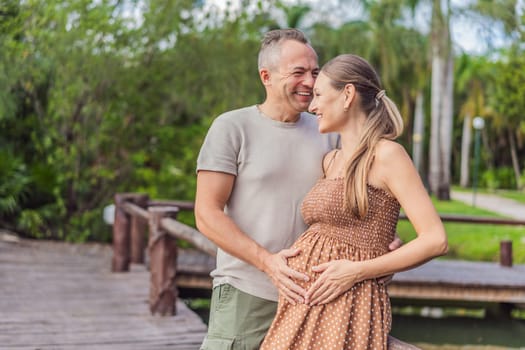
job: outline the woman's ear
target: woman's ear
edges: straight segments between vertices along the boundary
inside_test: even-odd
[[[355,98],[356,90],[354,85],[352,84],[346,84],[344,88],[344,93],[345,97],[344,104],[344,109],[347,110],[348,110],[351,104]]]

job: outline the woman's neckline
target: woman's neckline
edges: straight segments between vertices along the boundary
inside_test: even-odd
[[[386,190],[380,187],[367,183],[367,187],[374,190],[384,193],[387,196],[395,200],[397,199],[390,193]],[[329,177],[323,177],[319,179],[321,180],[326,180],[331,181],[344,180],[344,177],[342,176],[337,176],[339,177],[327,178]]]

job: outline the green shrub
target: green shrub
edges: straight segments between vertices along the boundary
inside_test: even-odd
[[[491,169],[487,170],[483,173],[481,177],[480,186],[491,190],[502,189],[516,189],[516,180],[513,169],[510,167],[501,167],[499,168]]]

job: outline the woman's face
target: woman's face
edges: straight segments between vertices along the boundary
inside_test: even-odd
[[[345,95],[344,90],[336,90],[330,83],[330,79],[321,71],[314,85],[313,94],[313,99],[309,107],[309,112],[316,114],[319,126],[320,133],[336,132],[340,132],[348,120],[348,116],[344,109],[345,105]]]

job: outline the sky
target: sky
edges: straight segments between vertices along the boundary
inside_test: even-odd
[[[489,36],[493,47],[500,47],[505,46],[502,28],[492,25],[488,25],[470,17],[462,16],[455,16],[451,22],[452,39],[458,50],[471,54],[486,54],[491,48],[488,43]],[[336,25],[360,16],[360,11],[355,5],[356,1],[347,1],[345,5],[337,5],[341,1],[333,0],[284,0],[284,2],[291,5],[300,3],[309,5],[313,9],[314,15],[309,16],[310,20],[306,19],[301,26],[308,27],[309,23],[315,21],[315,14],[320,17]],[[415,14],[417,15],[414,25],[428,31],[430,13],[430,9],[421,9]],[[207,6],[214,6],[223,10],[228,2],[236,7],[240,6],[241,0],[206,0]],[[473,0],[452,0],[452,6],[464,6]],[[518,8],[522,10],[525,8],[525,0],[518,0]],[[341,17],[341,13],[346,14]]]

